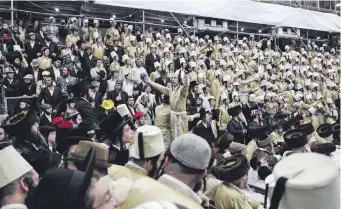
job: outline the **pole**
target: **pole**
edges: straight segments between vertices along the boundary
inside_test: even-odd
[[[237,40],[239,40],[239,22],[237,21],[236,27],[237,31],[237,35],[236,33],[237,37]]]
[[[171,11],[170,13],[172,16],[176,21],[182,29],[186,34],[188,37],[189,39],[190,37],[190,36],[187,32],[182,25],[173,14]]]
[[[145,34],[145,12],[146,11],[142,10],[142,14],[143,24],[143,34]]]
[[[15,0],[11,0],[11,25],[13,28],[14,24],[14,9],[13,11],[14,7],[13,4],[15,3],[13,1]]]

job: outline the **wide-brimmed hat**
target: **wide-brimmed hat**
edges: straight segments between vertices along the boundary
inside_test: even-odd
[[[73,208],[84,208],[84,198],[89,187],[90,186],[94,168],[96,153],[96,151],[92,148],[87,154],[82,168],[77,171],[60,168],[49,169],[42,177],[32,196],[27,197],[27,207],[34,209],[43,209],[50,208],[48,209]]]
[[[75,84],[68,87],[67,89],[69,93],[73,93],[74,96],[79,96],[88,90],[88,89],[93,87],[92,83],[87,79],[84,79],[80,81]]]
[[[43,175],[48,169],[53,168],[57,168],[61,162],[62,157],[60,154],[51,152],[52,151],[45,149],[47,148],[39,148],[39,149],[29,153],[27,157],[25,158],[31,165],[39,175]]]
[[[242,112],[242,110],[241,106],[238,105],[238,106],[233,107],[228,109],[228,114],[233,117],[237,115]]]
[[[62,160],[66,161],[70,161],[78,163],[84,163],[86,157],[86,153],[92,148],[96,151],[95,165],[96,167],[107,168],[111,166],[108,161],[109,155],[109,149],[103,144],[91,141],[79,141],[79,142],[75,151],[68,157]]]
[[[20,61],[21,63],[23,56],[22,58],[22,54],[18,51],[13,51],[15,52],[12,52],[7,55],[6,54],[6,59],[10,64],[14,64],[15,59],[18,58]]]
[[[255,127],[249,127],[248,134],[251,139],[259,139],[263,140],[263,139],[267,138],[268,134],[269,136],[270,128],[267,126],[259,126]]]
[[[81,141],[91,141],[88,136],[86,132],[82,129],[78,128],[73,128],[72,124],[71,122],[71,125],[64,126],[63,124],[67,124],[66,123],[70,124],[69,122],[61,122],[58,127],[57,125],[56,134],[56,140],[57,146],[56,148],[59,153],[63,154],[68,150],[70,146],[75,145],[76,145]]]
[[[38,122],[38,118],[33,111],[25,111],[17,114],[9,118],[2,124],[2,128],[6,131],[6,133],[17,138],[17,140],[19,140],[25,138],[30,133],[32,125],[33,125]]]
[[[243,155],[235,155],[230,157],[229,157],[224,160],[217,165],[215,170],[217,174],[219,179],[223,181],[231,182],[239,179],[247,174],[249,169],[249,164],[245,156]]]
[[[108,110],[112,109],[114,106],[114,102],[110,99],[106,100],[103,100],[101,106],[103,109]]]
[[[306,134],[303,130],[299,129],[292,129],[294,130],[290,130],[285,133],[284,133],[283,137],[287,146],[292,149],[298,148],[302,147],[308,143],[307,135]]]
[[[116,132],[122,128],[123,128],[123,126],[130,122],[131,122],[131,118],[126,116],[124,117],[121,116],[118,112],[114,112],[114,113],[110,115],[102,121],[99,124],[99,128],[105,133],[109,135]]]
[[[299,126],[299,129],[303,130],[307,135],[312,134],[315,130],[312,124],[313,123],[306,123],[308,124],[303,124]]]
[[[40,127],[39,126],[39,131],[43,136],[47,138],[50,132],[56,131],[56,127],[47,125],[45,125]]]
[[[328,123],[324,123],[326,124],[322,124],[316,129],[318,130],[316,130],[320,137],[325,138],[326,138],[332,135],[333,134],[332,125]]]

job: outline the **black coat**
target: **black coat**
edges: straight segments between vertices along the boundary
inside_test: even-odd
[[[161,85],[166,87],[168,85],[166,84],[170,82],[170,78],[168,77],[166,78],[166,82],[164,82],[164,80],[160,77],[155,79],[155,83],[157,83]],[[155,93],[157,103],[159,101],[161,96],[161,92],[156,90],[154,91]]]
[[[128,99],[128,95],[127,92],[126,92],[122,90],[120,93],[121,100],[119,101],[115,98],[118,96],[118,92],[117,94],[116,90],[112,90],[107,93],[107,99],[112,99],[110,100],[114,101],[115,107],[119,106],[118,105],[127,103]]]
[[[118,150],[116,147],[110,146],[109,151],[109,163],[124,166],[129,160],[129,150]]]
[[[228,132],[234,136],[234,141],[237,142],[244,144],[245,144],[246,137],[246,133],[245,135],[242,130],[247,128],[245,126],[244,129],[240,123],[237,120],[233,119],[228,122],[227,127]]]
[[[12,82],[13,83],[9,83],[8,79],[4,78],[2,79],[1,79],[0,83],[4,85],[5,87],[6,85],[5,92],[5,96],[8,97],[12,97],[19,96],[20,94],[20,81],[18,79],[14,78]]]
[[[80,58],[81,62],[81,66],[84,72],[88,73],[89,75],[90,73],[90,69],[94,67],[95,65],[95,56],[92,56],[90,60],[89,56],[85,55],[84,56]]]
[[[94,109],[89,102],[84,99],[80,98],[76,98],[75,103],[75,108],[79,113],[81,116],[83,121],[89,119],[93,121],[96,121],[96,115]]]
[[[19,66],[18,71],[17,73],[15,69],[13,69],[15,78],[16,78],[21,81],[24,79],[22,78],[26,75],[25,72],[26,74],[26,69],[22,67],[20,67]]]
[[[49,120],[45,115],[45,114],[41,116],[40,119],[39,126],[46,126],[44,125],[52,126],[52,124]],[[51,115],[51,119],[52,121],[52,117]]]
[[[145,61],[145,68],[148,74],[149,75],[156,70],[154,66],[155,61],[156,62],[160,62],[160,58],[159,55],[155,54],[155,58],[152,53],[150,53],[146,56]]]
[[[39,58],[38,57],[37,53],[41,53],[41,45],[37,41],[34,45],[32,49],[31,45],[29,41],[24,44],[25,52],[27,56],[26,60],[27,60],[29,66],[30,64],[33,59]]]
[[[36,38],[36,40],[35,38],[36,42],[37,42],[41,45],[43,45],[45,43],[45,39],[46,35],[43,31],[44,38],[40,33],[40,31],[39,31],[35,34]]]
[[[206,140],[212,149],[214,146],[213,142],[215,141],[215,137],[212,130],[211,126],[205,127],[202,122],[193,128],[192,133],[196,134],[196,135],[200,136]]]
[[[55,53],[57,57],[59,55],[58,52],[58,47],[57,43],[56,43],[52,41],[51,40],[49,45],[48,47],[46,42],[45,40],[42,45],[42,47],[47,47],[49,48],[49,54],[51,57],[53,53]]]
[[[36,84],[34,83],[33,82],[30,88],[28,87],[30,86],[24,85],[26,84],[21,85],[20,90],[20,95],[24,95],[31,96],[34,94],[36,94]]]
[[[108,57],[110,57],[110,64],[113,60],[113,59],[110,55],[111,52],[114,51],[115,51],[115,52],[118,56],[119,57],[119,61],[122,67],[125,64],[120,60],[122,60],[122,56],[125,54],[124,49],[124,48],[120,46],[114,47],[116,46],[108,46],[108,48],[105,52],[105,55]]]
[[[198,112],[197,107],[198,106],[189,106],[188,113],[191,115],[193,115],[197,113],[201,113],[199,112],[204,108],[200,107]],[[189,121],[188,127],[189,125],[189,130],[193,130],[191,129],[196,126],[196,125],[200,119],[201,118],[196,118],[192,121]]]
[[[48,87],[46,87],[42,89],[38,99],[38,103],[37,105],[38,107],[41,103],[43,99],[44,101],[44,102],[51,105],[53,109],[56,109],[61,100],[62,92],[61,94],[61,89],[55,85],[53,94],[51,95],[48,89]]]
[[[196,100],[198,97],[199,96],[198,93],[194,93],[194,96],[191,91],[190,93],[189,91],[188,96],[188,98],[190,102],[191,107],[192,106],[195,106],[196,104]]]

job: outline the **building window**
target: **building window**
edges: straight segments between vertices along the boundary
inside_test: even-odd
[[[223,21],[221,20],[217,20],[216,22],[216,26],[219,27],[223,27]]]
[[[211,20],[209,19],[205,19],[205,26],[211,26]]]

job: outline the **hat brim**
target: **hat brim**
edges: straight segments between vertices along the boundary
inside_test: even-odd
[[[70,161],[78,163],[84,163],[85,159],[84,157],[77,156],[73,154],[72,156],[67,158],[63,159],[63,161]],[[104,162],[99,161],[101,160],[95,159],[95,166],[98,167],[104,168],[108,168],[112,165],[111,164]]]

